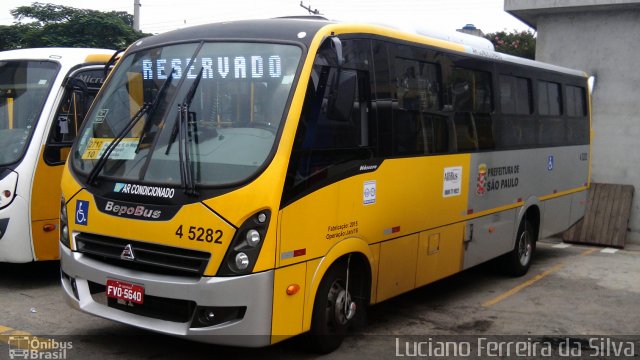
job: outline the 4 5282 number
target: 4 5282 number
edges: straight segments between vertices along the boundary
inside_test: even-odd
[[[223,231],[209,228],[198,227],[194,226],[189,226],[187,231],[186,226],[180,225],[177,229],[175,233],[176,236],[181,239],[186,236],[188,240],[205,242],[218,244],[222,244],[221,239],[223,235]]]

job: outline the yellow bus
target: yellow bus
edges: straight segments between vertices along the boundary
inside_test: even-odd
[[[382,26],[311,19],[284,18],[220,23],[187,28],[150,37],[133,44],[122,57],[87,116],[62,178],[61,279],[68,303],[81,311],[146,329],[212,343],[254,347],[264,346],[307,332],[315,339],[308,343],[322,353],[338,348],[349,326],[361,322],[369,306],[500,256],[505,270],[517,276],[527,272],[538,239],[564,230],[583,216],[589,180],[590,125],[587,78],[582,72],[496,53],[488,46],[472,46]]]
[[[59,211],[57,207],[61,193],[59,184],[65,162],[78,128],[87,110],[104,79],[103,68],[113,54],[113,50],[93,49],[44,48],[40,49],[23,49],[0,52],[0,233],[0,262],[13,262],[20,263],[43,260],[54,260],[59,258]]]

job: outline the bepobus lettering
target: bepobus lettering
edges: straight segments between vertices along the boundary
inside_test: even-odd
[[[134,206],[116,205],[113,201],[108,201],[105,206],[104,211],[112,213],[118,216],[128,215],[131,216],[145,218],[158,219],[161,215],[161,210],[155,210],[144,208],[146,207],[142,205]]]

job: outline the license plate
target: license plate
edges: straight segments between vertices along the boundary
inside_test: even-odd
[[[115,280],[107,280],[106,287],[106,296],[109,298],[120,299],[118,300],[128,301],[139,304],[142,304],[144,299],[144,287],[142,286]]]

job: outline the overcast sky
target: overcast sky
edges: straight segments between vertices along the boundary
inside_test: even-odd
[[[326,17],[331,19],[346,20],[352,19],[394,23],[404,26],[418,24],[423,27],[452,31],[470,23],[487,33],[505,30],[528,30],[527,26],[503,10],[504,0],[303,0],[304,4],[318,10]],[[212,0],[141,0],[141,30],[150,33],[159,33],[186,26],[223,21],[256,18],[265,18],[289,15],[305,15],[309,13],[300,7],[300,0],[230,0],[226,1]],[[40,2],[105,11],[125,11],[132,14],[134,0],[108,0],[104,1],[88,0],[40,0]],[[32,4],[34,0],[1,0],[0,5],[0,25],[11,25],[14,21],[9,11],[17,7]]]

